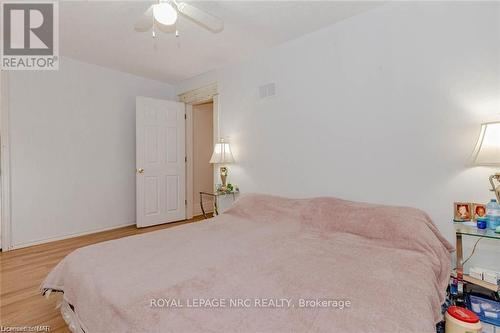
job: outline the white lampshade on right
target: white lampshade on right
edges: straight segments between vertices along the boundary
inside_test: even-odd
[[[480,134],[473,153],[472,159],[472,163],[476,165],[491,166],[500,166],[500,122],[491,122],[482,124]],[[488,177],[492,188],[491,189],[495,194],[497,198],[497,202],[500,202],[500,173],[498,172]]]
[[[500,166],[500,122],[489,122],[481,125],[481,129],[480,134],[475,147],[472,157],[472,162],[474,165],[493,166]]]

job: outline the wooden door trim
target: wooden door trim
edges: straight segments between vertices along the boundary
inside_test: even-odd
[[[194,214],[194,207],[193,197],[194,185],[193,181],[194,177],[193,172],[194,172],[193,165],[193,108],[191,104],[185,104],[186,116],[186,140],[185,138],[186,146],[186,219],[192,218]]]

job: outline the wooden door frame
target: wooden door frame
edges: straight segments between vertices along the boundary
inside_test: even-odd
[[[1,190],[1,214],[0,218],[1,238],[1,245],[2,251],[8,251],[12,249],[11,228],[11,188],[10,165],[10,154],[9,101],[9,76],[7,71],[1,70],[0,75],[0,146]]]
[[[193,113],[192,109],[193,105],[201,104],[212,101],[213,103],[213,136],[214,144],[219,140],[219,124],[220,102],[220,96],[217,89],[217,83],[212,83],[212,84],[196,89],[178,95],[179,101],[186,103],[186,186],[186,219],[192,218],[194,214],[194,205],[193,162]],[[214,187],[215,185],[216,173],[214,167]]]

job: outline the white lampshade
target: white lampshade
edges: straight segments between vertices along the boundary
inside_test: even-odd
[[[216,144],[214,148],[214,150],[210,160],[210,163],[215,164],[220,164],[235,163],[234,158],[232,154],[230,144],[221,140],[221,142]]]
[[[476,165],[496,166],[500,166],[500,122],[491,122],[482,124],[480,134],[473,153],[472,159],[472,163]]]

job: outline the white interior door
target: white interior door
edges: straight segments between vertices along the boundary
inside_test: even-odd
[[[185,105],[181,103],[144,97],[136,97],[136,173],[137,187],[136,191],[137,201],[137,227],[143,227],[186,219],[185,196]]]

